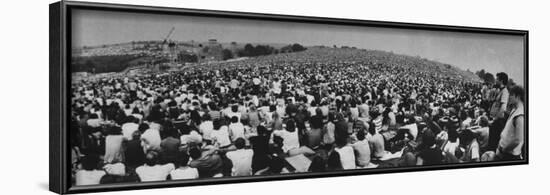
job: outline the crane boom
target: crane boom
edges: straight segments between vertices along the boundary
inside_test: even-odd
[[[166,43],[169,38],[175,29],[175,27],[172,27],[168,34],[167,35],[164,39],[163,43]]]

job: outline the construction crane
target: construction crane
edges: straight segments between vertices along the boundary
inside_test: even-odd
[[[175,27],[172,27],[171,29],[164,39],[162,45],[166,44],[168,41],[168,40],[172,34],[175,29]]]

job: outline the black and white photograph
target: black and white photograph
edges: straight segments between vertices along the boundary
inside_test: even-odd
[[[340,25],[140,13],[77,9],[71,11],[70,86],[70,119],[69,130],[71,185],[75,186],[179,180],[193,180],[210,178],[263,176],[373,169],[521,160],[525,159],[525,74],[524,37],[520,36]]]
[[[21,194],[216,195],[251,195],[454,194],[515,195],[546,190],[550,159],[548,151],[550,104],[548,52],[550,48],[549,12],[543,1],[482,1],[394,0],[376,1],[340,0],[336,1],[294,0],[261,1],[253,0],[26,0],[7,1],[0,12],[2,17],[0,83],[2,170],[0,194]]]
[[[310,23],[239,19],[230,18],[75,9],[71,12],[70,85],[70,114],[69,133],[71,186],[78,186],[180,180],[193,180],[235,177],[254,177],[376,169],[383,169],[522,160],[526,159],[525,67],[524,36]]]

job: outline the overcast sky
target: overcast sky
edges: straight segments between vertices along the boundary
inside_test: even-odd
[[[89,46],[116,43],[144,40],[162,40],[172,27],[176,27],[170,39],[181,41],[206,41],[212,38],[216,39],[220,42],[261,43],[298,43],[309,46],[314,45],[340,45],[354,46],[360,48],[381,50],[414,56],[419,56],[433,60],[454,65],[464,70],[469,69],[473,71],[484,69],[494,74],[498,72],[505,72],[519,84],[523,84],[523,63],[524,59],[523,50],[523,38],[519,36],[514,36],[462,33],[434,31],[363,27],[351,26],[297,23],[219,18],[134,13],[81,10],[74,10],[72,20],[72,39],[73,47]]]

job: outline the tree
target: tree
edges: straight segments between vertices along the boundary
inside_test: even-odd
[[[486,83],[490,83],[491,84],[495,83],[495,78],[493,74],[486,72],[483,78],[483,79]]]
[[[249,43],[245,45],[244,50],[243,52],[244,56],[252,56],[254,52],[254,46],[251,44]]]
[[[291,47],[292,51],[294,52],[303,51],[307,49],[301,45],[297,43],[294,43]]]
[[[510,78],[508,81],[508,85],[511,86],[517,85],[516,84],[514,80]]]
[[[483,69],[479,70],[481,71],[476,71],[475,73],[479,78],[484,79],[485,75],[485,70]]]
[[[223,60],[225,60],[233,58],[233,54],[231,50],[227,49],[224,49],[222,50]]]

